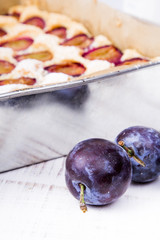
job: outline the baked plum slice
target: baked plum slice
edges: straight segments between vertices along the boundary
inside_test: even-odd
[[[129,59],[118,63],[117,66],[126,65],[134,65],[143,63],[147,63],[149,61],[147,59],[137,58],[131,58],[133,59]]]
[[[21,61],[25,59],[34,59],[44,62],[52,59],[53,57],[52,53],[48,51],[41,51],[37,52],[31,53],[20,55],[16,55],[15,58],[17,61]]]
[[[106,60],[111,63],[117,64],[120,60],[122,56],[122,55],[121,51],[112,45],[107,45],[105,46],[104,46],[92,49],[87,52],[83,53],[83,55],[82,56],[87,59],[92,60]]]
[[[6,47],[11,48],[15,51],[19,51],[27,49],[31,44],[32,46],[33,41],[34,40],[28,37],[22,37],[24,38],[19,38],[15,39],[5,42],[0,45],[2,47]]]
[[[6,35],[8,33],[6,31],[1,28],[0,29],[0,37],[2,37]]]
[[[93,40],[92,36],[90,39],[86,34],[80,34],[78,35],[77,35],[69,39],[67,39],[60,45],[67,46],[74,46],[82,48],[86,48],[90,46],[93,41]]]
[[[16,12],[11,12],[13,13],[7,13],[3,14],[6,16],[10,16],[15,17],[18,21],[20,17],[20,13]]]
[[[7,15],[11,16],[15,17],[18,21],[20,17],[20,13],[16,12],[14,12]]]
[[[57,27],[52,29],[52,30],[46,32],[47,34],[51,34],[63,39],[66,38],[67,30],[66,28],[61,26],[62,27]]]
[[[14,12],[9,15],[15,17],[18,21],[20,17],[20,13],[16,12]]]
[[[77,77],[81,75],[85,72],[86,68],[80,63],[76,62],[67,62],[69,63],[55,64],[44,68],[49,72],[58,72],[70,75],[70,76]]]
[[[21,84],[30,85],[34,85],[36,83],[36,79],[27,77],[19,77],[21,78],[13,79],[8,79],[0,80],[0,86],[12,84]]]
[[[0,61],[0,75],[3,74],[7,74],[11,72],[15,67],[14,64],[11,63],[7,61],[1,60]]]
[[[25,24],[33,25],[42,29],[44,29],[46,24],[45,25],[45,21],[41,18],[37,16],[33,16],[35,17],[32,17],[28,19],[23,22]]]

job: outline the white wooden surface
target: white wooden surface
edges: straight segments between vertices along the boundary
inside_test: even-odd
[[[88,210],[85,214],[80,211],[77,200],[73,198],[66,188],[64,176],[65,158],[59,159],[9,172],[0,174],[0,240],[7,240],[66,240],[64,239],[75,240],[84,239],[91,240],[104,239],[108,240],[115,239],[119,240],[124,239],[130,240],[134,239],[151,239],[160,240],[159,230],[160,208],[160,179],[152,183],[140,185],[132,184],[126,193],[116,202],[110,205],[103,207],[94,207],[88,206]]]

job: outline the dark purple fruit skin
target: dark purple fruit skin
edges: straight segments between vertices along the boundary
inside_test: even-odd
[[[154,129],[145,127],[138,126],[134,126],[128,128],[124,130],[118,135],[116,139],[116,143],[120,142],[118,141],[123,141],[126,146],[132,148],[136,156],[142,160],[146,165],[145,167],[141,166],[132,158],[131,159],[132,167],[133,171],[132,178],[133,181],[142,183],[145,182],[150,182],[156,179],[158,176],[160,172],[160,133]]]
[[[77,144],[73,149],[68,155],[66,161],[66,168],[65,177],[67,186],[75,198],[80,199],[80,191],[79,182],[85,185],[84,199],[87,204],[94,205],[105,205],[110,203],[114,201],[122,195],[126,190],[131,180],[131,164],[128,156],[122,148],[115,144],[107,140],[101,139],[88,139]]]

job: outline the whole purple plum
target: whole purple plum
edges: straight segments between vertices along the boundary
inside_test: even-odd
[[[107,140],[101,139],[89,139],[78,143],[68,155],[66,161],[66,171],[65,173],[66,183],[70,191],[76,199],[80,199],[81,191],[82,189],[84,193],[84,202],[91,205],[105,205],[110,203],[114,201],[122,195],[126,190],[131,180],[131,165],[130,160],[126,152],[119,146]]]
[[[160,132],[159,132],[154,129],[145,127],[138,126],[134,126],[128,128],[124,130],[118,135],[116,139],[116,143],[123,142],[125,147],[130,149],[133,153],[134,153],[132,158],[131,156],[132,170],[133,168],[132,180],[136,182],[149,182],[154,180],[159,176],[160,170]],[[138,158],[142,161],[143,161],[145,166],[142,166],[133,159],[134,155]]]

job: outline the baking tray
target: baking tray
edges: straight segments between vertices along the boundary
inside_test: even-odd
[[[160,115],[160,71],[159,60],[147,64],[134,66],[129,68],[121,67],[93,74],[84,78],[78,78],[72,82],[24,90],[17,91],[0,95],[0,172],[2,172],[40,162],[60,157],[66,155],[76,143],[87,138],[96,137],[106,138],[113,141],[116,135],[124,128],[134,125],[143,125],[159,129]],[[124,25],[130,20],[130,24],[135,27],[133,22],[141,26],[145,26],[146,33],[142,50],[146,56],[155,57],[160,55],[159,37],[160,29],[158,26],[147,24],[113,10],[111,21],[113,16],[119,19],[119,23],[125,29]],[[37,1],[41,8],[47,8],[54,5],[56,9],[49,9],[59,12],[59,8],[65,13],[70,15],[70,8],[66,8],[65,4],[68,2],[68,7],[72,3],[73,10],[75,7],[79,9],[83,7],[85,2],[85,13],[92,9],[94,14],[99,15],[99,11],[103,6],[96,1],[65,1]],[[141,40],[136,42],[128,37],[131,41],[126,41],[127,47],[131,44],[137,49],[141,46]],[[155,46],[151,45],[151,49],[157,47],[157,53],[155,49],[151,52],[148,45],[152,39],[154,34],[154,38],[159,36],[158,44],[154,41]],[[103,22],[100,17],[95,19],[99,24],[99,34],[103,29]],[[121,49],[127,48],[120,36],[119,42]],[[96,24],[90,29],[95,35],[98,31]],[[68,88],[73,88],[76,94],[68,95]],[[116,33],[114,29],[115,36],[110,31],[110,38],[116,44],[114,40]],[[103,21],[106,16],[106,11],[104,16],[102,11]],[[7,1],[8,6],[14,2]],[[153,36],[147,34],[152,31]],[[127,36],[131,30],[129,27]],[[3,11],[7,10],[4,5]],[[72,17],[75,18],[75,11]],[[117,29],[117,22],[114,28]],[[104,5],[107,10],[108,6]],[[88,19],[87,25],[90,24]],[[84,19],[86,23],[86,15]],[[148,41],[146,44],[146,36]]]

